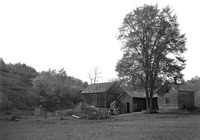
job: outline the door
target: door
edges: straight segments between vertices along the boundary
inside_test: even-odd
[[[131,103],[127,102],[127,113],[130,113],[130,104]]]

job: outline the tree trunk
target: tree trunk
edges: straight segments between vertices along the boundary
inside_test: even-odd
[[[149,109],[150,113],[153,112],[153,97],[151,95],[149,99],[150,99],[150,104]]]
[[[153,92],[151,90],[150,95],[150,104],[149,113],[157,113],[156,108],[154,108],[153,96]]]
[[[149,97],[146,96],[146,110],[149,110],[150,105],[149,102]]]
[[[149,96],[147,88],[145,88],[146,100],[146,110],[149,110],[150,105],[149,102]]]

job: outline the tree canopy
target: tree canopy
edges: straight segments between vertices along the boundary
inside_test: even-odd
[[[36,77],[38,74],[35,69],[31,67],[24,64],[19,63],[15,64],[5,64],[3,60],[4,59],[1,59],[0,73],[0,80],[1,78],[0,87],[0,92],[2,92],[5,96],[4,95],[3,106],[6,108],[10,108],[27,109],[32,107],[33,106],[35,97],[33,93],[32,83],[32,79]]]
[[[126,15],[122,25],[119,29],[119,33],[118,38],[122,43],[123,56],[118,62],[116,68],[118,75],[121,79],[124,79],[135,88],[143,88],[145,91],[147,99],[147,109],[152,109],[152,98],[154,91],[161,81],[163,79],[172,80],[175,76],[177,80],[181,81],[184,75],[180,72],[185,68],[185,59],[180,55],[186,51],[185,45],[186,41],[185,35],[180,33],[179,25],[177,21],[177,17],[169,6],[159,9],[157,5],[144,5],[137,8]]]
[[[19,63],[13,64],[6,64],[0,57],[0,93],[4,95],[3,100],[2,107],[8,109],[16,108],[22,110],[31,110],[38,106],[42,105],[42,108],[46,111],[53,111],[60,108],[70,108],[75,104],[80,101],[80,94],[81,90],[87,86],[87,83],[80,80],[71,76],[67,76],[66,71],[62,69],[58,71],[49,69],[48,71],[44,71],[39,73],[33,68],[24,64]]]
[[[41,104],[45,104],[47,112],[48,111],[52,111],[59,108],[67,108],[71,107],[75,104],[79,102],[81,100],[80,95],[81,90],[83,90],[87,85],[87,83],[85,83],[80,80],[73,77],[67,76],[67,75],[64,69],[62,69],[58,71],[49,69],[49,71],[44,71],[40,73],[40,75],[33,79],[33,87],[38,96],[40,96],[42,102],[41,103]]]
[[[186,84],[194,90],[195,94],[195,106],[200,107],[200,77],[198,76],[196,76],[190,80],[186,81]]]

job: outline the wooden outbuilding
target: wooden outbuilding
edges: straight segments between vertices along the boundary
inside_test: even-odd
[[[192,107],[194,107],[194,91],[193,91],[188,87],[186,85],[182,85],[173,83],[170,83],[166,82],[158,88],[155,92],[157,93],[158,97],[158,108],[161,109],[186,109]]]
[[[119,108],[120,112],[123,113],[129,113],[139,111],[145,110],[146,108],[146,97],[145,92],[141,90],[136,90],[138,91],[127,92],[129,91],[124,92],[118,97],[116,103],[117,101],[116,105],[117,103],[117,108]],[[155,95],[153,98],[153,108],[156,109],[157,109],[157,98]]]
[[[88,85],[88,87],[81,92],[81,97],[84,102],[92,106],[98,107],[101,108],[108,108],[110,107],[110,103],[116,100],[119,95],[124,92],[118,84],[117,82],[110,82],[106,83],[101,83]]]

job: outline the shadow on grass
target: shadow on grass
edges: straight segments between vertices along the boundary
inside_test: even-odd
[[[200,110],[191,111],[183,110],[174,110],[170,109],[172,110],[160,110],[159,109],[158,114],[163,114],[176,115],[200,115]]]

